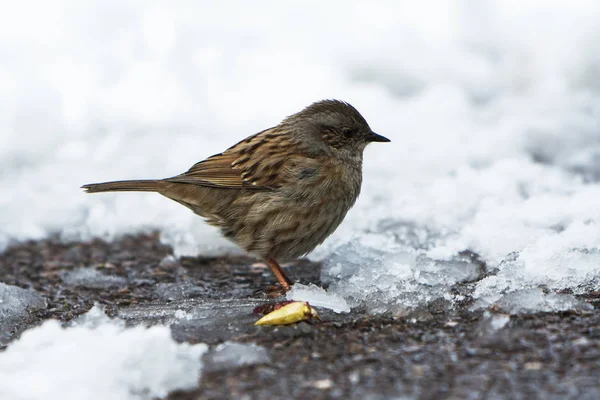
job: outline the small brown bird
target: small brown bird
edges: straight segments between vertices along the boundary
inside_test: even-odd
[[[160,180],[134,180],[89,184],[81,187],[90,193],[116,191],[144,191],[157,192],[180,203],[206,219],[209,224],[219,227],[223,235],[251,254],[257,255],[266,261],[284,290],[288,290],[293,283],[284,273],[277,261],[291,260],[307,254],[334,232],[356,200],[361,189],[363,151],[369,142],[390,142],[387,138],[373,132],[361,114],[350,104],[335,100],[325,100],[313,104],[301,111],[286,118],[278,125],[249,137],[224,151],[196,164],[183,174]]]

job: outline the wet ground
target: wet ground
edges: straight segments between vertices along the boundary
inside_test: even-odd
[[[247,257],[173,258],[170,247],[160,244],[157,234],[124,237],[109,243],[99,240],[66,244],[54,239],[16,244],[0,254],[0,282],[34,290],[47,298],[47,305],[15,324],[4,343],[8,343],[25,329],[50,318],[68,321],[85,312],[96,303],[103,305],[109,315],[118,316],[133,324],[171,323],[173,336],[177,341],[204,342],[214,347],[225,341],[258,344],[266,349],[268,357],[251,365],[220,368],[218,363],[209,362],[196,391],[173,393],[168,398],[174,400],[241,398],[338,398],[349,399],[424,398],[480,399],[495,398],[600,399],[600,292],[580,297],[594,307],[588,311],[509,316],[498,310],[470,312],[467,304],[450,310],[442,302],[434,302],[426,309],[403,316],[371,316],[355,310],[349,314],[338,315],[326,310],[319,310],[323,320],[319,323],[302,323],[285,327],[257,327],[252,324],[259,318],[253,313],[254,307],[274,301],[265,297],[265,291],[275,280],[265,266]],[[286,267],[289,276],[303,283],[320,284],[320,265],[302,260]]]

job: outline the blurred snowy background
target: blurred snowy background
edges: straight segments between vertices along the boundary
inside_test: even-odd
[[[178,256],[239,251],[187,209],[156,194],[85,195],[78,188],[85,183],[118,179],[168,177],[184,171],[197,161],[218,152],[246,136],[273,125],[312,102],[326,98],[344,99],[360,110],[374,130],[392,139],[390,144],[370,146],[365,153],[363,194],[340,229],[310,257],[325,260],[324,278],[332,282],[331,289],[354,306],[365,303],[375,312],[420,305],[443,294],[448,301],[461,300],[449,290],[454,283],[477,278],[479,272],[455,256],[467,249],[479,255],[493,273],[476,284],[474,295],[482,305],[520,293],[544,305],[573,299],[547,299],[537,288],[584,290],[600,289],[600,3],[594,0],[516,1],[490,0],[353,2],[347,1],[164,2],[91,1],[13,2],[0,15],[0,248],[15,240],[42,238],[57,232],[67,239],[105,237],[160,228],[163,240],[175,247]]]

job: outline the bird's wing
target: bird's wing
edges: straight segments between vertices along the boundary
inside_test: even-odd
[[[278,133],[272,128],[250,137],[236,144],[224,152],[210,157],[194,165],[187,172],[165,180],[170,182],[194,184],[202,186],[236,189],[272,190],[282,186],[290,177],[288,170],[292,166],[297,164],[298,155],[287,137]]]
[[[213,156],[207,159],[197,163],[186,172],[165,180],[170,182],[194,184],[202,186],[229,188],[241,188],[246,187],[241,177],[240,171],[233,168],[232,164],[236,161],[237,157],[233,154],[220,153]]]

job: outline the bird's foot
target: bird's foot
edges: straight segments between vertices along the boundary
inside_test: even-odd
[[[269,298],[276,298],[281,297],[286,295],[286,294],[289,290],[289,288],[287,289],[279,284],[275,284],[266,288],[264,292],[266,297]]]
[[[287,290],[279,284],[274,284],[264,288],[259,289],[254,292],[254,296],[265,297],[263,298],[274,299],[284,297],[289,289]]]

